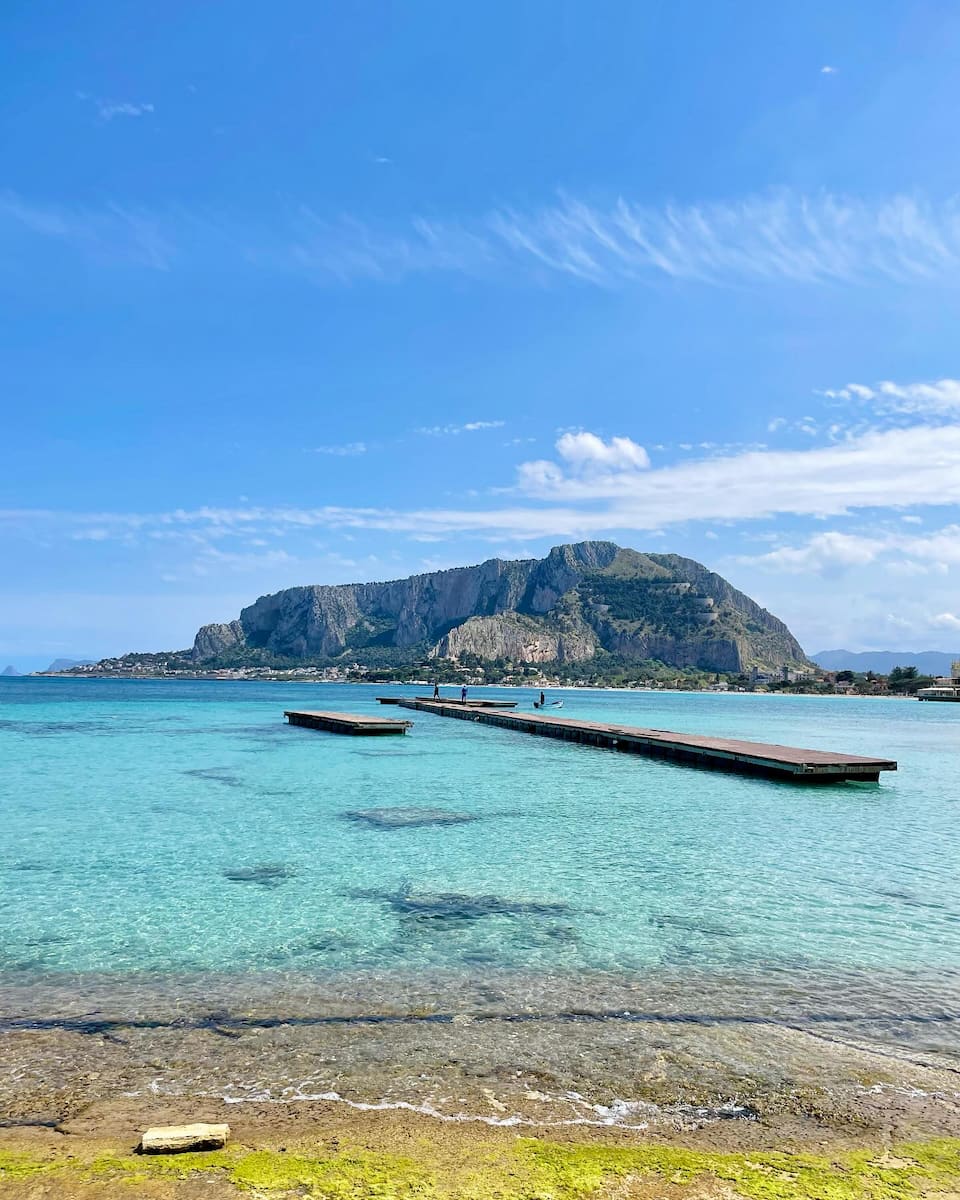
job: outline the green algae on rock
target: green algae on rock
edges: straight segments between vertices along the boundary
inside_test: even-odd
[[[320,1154],[236,1148],[223,1153],[184,1154],[172,1159],[146,1159],[132,1155],[100,1155],[87,1159],[0,1152],[0,1197],[21,1195],[24,1180],[44,1176],[44,1196],[68,1198],[90,1180],[111,1184],[120,1195],[150,1180],[164,1186],[153,1194],[177,1198],[179,1185],[190,1178],[208,1177],[242,1196],[320,1198],[324,1200],[502,1200],[604,1200],[661,1195],[699,1197],[714,1195],[745,1200],[909,1200],[957,1195],[960,1188],[960,1140],[943,1140],[840,1152],[830,1156],[801,1152],[719,1152],[660,1145],[626,1147],[564,1144],[530,1138],[474,1144],[470,1153],[452,1157],[449,1146],[425,1136],[418,1144],[417,1156],[344,1146]]]

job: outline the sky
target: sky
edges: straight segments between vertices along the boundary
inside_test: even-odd
[[[291,585],[394,578],[496,557],[533,557],[562,542],[593,537],[701,560],[787,622],[806,650],[960,648],[960,236],[960,9],[950,2],[758,2],[497,0],[481,4],[292,1],[6,4],[0,17],[0,448],[0,663],[33,670],[51,659],[186,647],[201,623],[231,619],[258,596]]]

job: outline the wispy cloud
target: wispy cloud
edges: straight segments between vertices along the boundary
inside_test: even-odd
[[[321,278],[395,280],[412,273],[456,272],[477,275],[511,272],[543,280],[559,276],[606,287],[665,278],[715,284],[784,281],[806,284],[863,283],[885,278],[903,282],[955,278],[960,258],[960,207],[954,198],[940,203],[902,194],[877,203],[825,193],[810,195],[784,190],[728,201],[654,208],[621,198],[603,206],[563,195],[556,204],[533,210],[506,208],[456,222],[414,219],[404,228],[377,228],[354,220],[330,224],[306,209],[297,217],[298,235],[292,245],[277,248],[273,261]]]
[[[506,424],[501,420],[486,421],[482,419],[461,424],[449,424],[418,428],[414,432],[421,435],[432,436],[458,436],[464,433],[468,433],[501,428]]]
[[[880,414],[892,414],[934,416],[953,416],[960,412],[960,380],[945,378],[937,381],[901,384],[890,381],[882,381],[875,384],[850,383],[840,388],[824,390],[821,394],[830,399],[845,401],[867,406]]]
[[[97,97],[83,91],[79,91],[75,94],[80,101],[92,104],[101,120],[108,122],[118,117],[138,118],[154,113],[155,109],[154,104],[145,102],[134,102],[123,100],[114,100]]]
[[[641,448],[632,442],[618,451],[598,437],[611,461],[571,454],[571,445],[558,438],[556,459],[520,464],[514,489],[502,503],[484,506],[407,509],[328,506],[319,508],[279,507],[202,508],[155,513],[64,513],[41,510],[0,510],[0,522],[11,531],[55,537],[81,530],[105,531],[113,537],[152,535],[187,539],[201,532],[206,539],[259,536],[272,542],[316,529],[385,531],[419,536],[527,539],[611,534],[620,531],[651,531],[688,522],[754,520],[782,515],[824,518],[865,510],[960,504],[960,424],[873,432],[832,445],[800,450],[758,450],[690,460],[660,468],[644,467]],[[945,533],[940,541],[922,534],[932,562],[954,553],[953,533]],[[868,547],[835,541],[824,546],[835,554],[865,552]]]
[[[829,65],[825,65],[820,68],[820,73],[826,75],[832,75],[838,73],[838,69],[834,66]]]
[[[177,256],[174,245],[164,230],[163,223],[149,213],[112,204],[96,209],[69,208],[65,206],[36,204],[26,201],[13,191],[0,192],[0,223],[17,227],[29,235],[58,241],[87,257],[102,261],[117,261],[162,270],[168,270]]]
[[[98,100],[97,105],[98,113],[103,120],[109,121],[119,116],[132,117],[140,117],[155,112],[154,105],[150,103],[135,103],[123,101],[112,101]]]
[[[312,448],[314,453],[332,456],[345,457],[359,456],[367,452],[368,448],[367,443],[360,441],[341,444],[323,445]]]
[[[787,283],[799,285],[866,285],[885,280],[906,284],[941,283],[954,287],[960,278],[960,199],[937,201],[899,194],[882,201],[782,190],[718,202],[652,207],[622,197],[601,204],[563,195],[551,205],[533,209],[503,208],[458,219],[428,220],[414,215],[404,223],[371,224],[352,218],[330,220],[305,205],[267,222],[243,220],[231,214],[147,213],[113,204],[101,210],[74,210],[8,197],[0,216],[15,217],[27,228],[59,226],[81,231],[74,239],[112,230],[165,249],[141,257],[168,262],[174,245],[188,245],[183,262],[241,261],[250,269],[291,271],[324,285],[359,281],[396,282],[412,275],[464,275],[479,279],[542,284],[561,279],[604,288],[623,288],[665,279],[714,286]]]

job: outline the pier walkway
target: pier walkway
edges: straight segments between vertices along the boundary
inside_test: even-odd
[[[330,732],[358,736],[371,736],[404,734],[413,723],[409,720],[388,719],[364,715],[325,711],[285,711],[284,714],[289,724]]]
[[[470,699],[463,701],[450,697],[438,702],[445,704],[464,705],[475,708],[509,709],[517,707],[518,701],[484,699]],[[377,701],[382,705],[400,705],[404,699],[410,698],[400,697],[377,696]],[[414,697],[413,699],[426,703],[439,703],[431,697]]]
[[[447,702],[417,699],[400,699],[401,707],[518,731],[653,757],[663,758],[701,767],[804,783],[877,782],[881,771],[897,770],[897,763],[891,760],[705,736],[555,717],[510,713]]]

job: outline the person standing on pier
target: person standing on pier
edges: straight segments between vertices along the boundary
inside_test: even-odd
[[[440,700],[440,694],[438,681],[435,681],[433,689],[433,700]]]
[[[461,689],[461,702],[466,703],[468,691],[467,686],[463,685]]]

